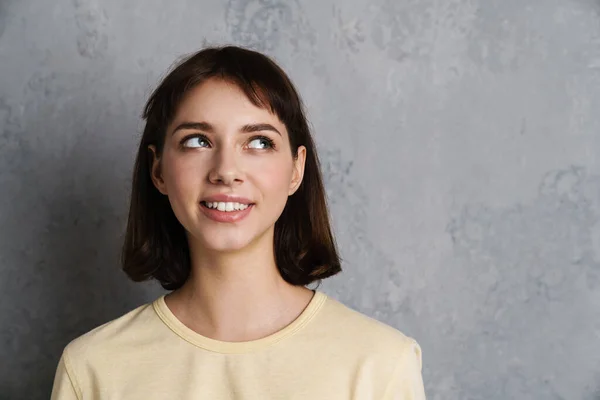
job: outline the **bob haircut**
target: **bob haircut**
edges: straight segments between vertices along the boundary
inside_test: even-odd
[[[283,279],[292,285],[306,285],[334,275],[341,271],[340,260],[331,228],[319,161],[300,98],[288,76],[274,61],[261,53],[235,46],[205,48],[184,59],[173,68],[149,97],[142,115],[146,122],[134,165],[129,213],[121,257],[122,268],[134,282],[156,279],[164,289],[174,290],[182,286],[190,274],[190,254],[185,230],[177,219],[166,196],[160,193],[151,180],[152,157],[148,145],[155,145],[158,158],[162,154],[167,126],[171,123],[184,96],[193,88],[210,79],[221,79],[237,85],[254,105],[268,110],[276,115],[287,129],[293,157],[297,158],[298,146],[306,146],[305,172],[302,183],[295,193],[289,197],[282,213],[274,227],[274,252],[276,264]]]

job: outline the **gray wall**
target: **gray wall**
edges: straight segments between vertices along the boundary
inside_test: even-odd
[[[144,100],[174,59],[207,44],[236,43],[255,47],[274,56],[289,72],[303,94],[321,153],[337,236],[345,261],[345,273],[323,283],[324,292],[415,337],[423,347],[427,399],[600,399],[600,167],[597,157],[600,141],[600,4],[597,0],[411,0],[295,1],[273,0],[187,1],[145,0],[0,0],[0,399],[47,399],[60,351],[69,340],[163,293],[155,284],[130,284],[118,267],[118,251],[123,232],[134,152],[142,125],[139,117]]]

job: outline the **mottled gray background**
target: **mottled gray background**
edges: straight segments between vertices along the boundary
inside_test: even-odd
[[[67,341],[163,293],[155,284],[130,284],[118,267],[118,251],[124,227],[134,152],[142,126],[139,116],[144,100],[165,71],[180,56],[208,44],[236,43],[251,46],[274,56],[292,76],[304,97],[320,149],[337,235],[344,259],[344,274],[324,282],[322,290],[355,308],[388,323],[417,339],[422,346],[427,399],[600,399],[600,166],[597,160],[600,137],[600,0],[409,0],[295,1],[273,0],[187,1],[147,0],[0,0],[0,399],[48,399],[57,359]]]

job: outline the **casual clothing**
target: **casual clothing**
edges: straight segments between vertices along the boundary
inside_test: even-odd
[[[244,342],[224,342],[200,335],[179,321],[166,304],[163,295],[152,302],[141,306],[114,320],[98,327],[72,341],[65,347],[56,372],[51,400],[78,400],[123,399],[129,400],[200,399],[220,400],[247,399],[257,400],[284,399],[425,400],[421,370],[422,364],[421,348],[416,341],[393,328],[348,307],[319,291],[315,291],[313,298],[298,318],[281,330],[261,339]]]

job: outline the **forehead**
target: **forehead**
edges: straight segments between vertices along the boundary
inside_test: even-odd
[[[239,126],[251,123],[267,122],[273,124],[278,124],[278,128],[286,129],[276,114],[268,109],[255,105],[235,83],[212,78],[189,90],[183,98],[177,109],[172,125],[185,121],[196,122],[202,120],[216,126],[226,127],[235,125]]]

